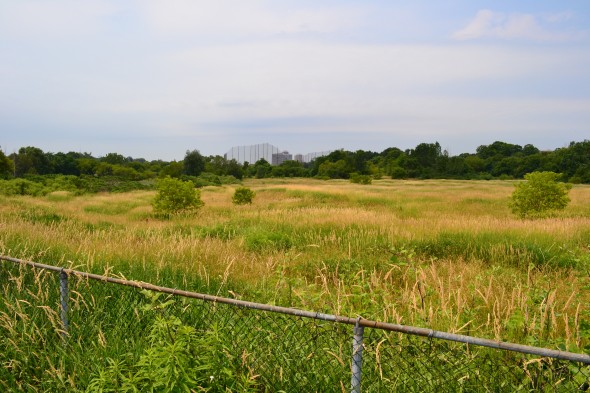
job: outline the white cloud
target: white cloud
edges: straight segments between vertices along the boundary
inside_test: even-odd
[[[146,67],[136,67],[136,73],[117,84],[90,77],[69,88],[60,102],[69,104],[56,112],[64,116],[115,117],[130,117],[143,124],[167,123],[166,132],[180,134],[200,133],[210,126],[228,131],[241,129],[243,124],[260,124],[272,129],[275,135],[292,132],[358,132],[361,128],[383,133],[395,129],[426,133],[433,130],[449,133],[478,129],[491,132],[495,129],[506,128],[513,117],[565,111],[567,106],[557,110],[559,101],[540,104],[503,98],[487,98],[487,90],[477,85],[484,82],[494,85],[521,81],[525,77],[550,75],[574,57],[586,65],[590,60],[565,52],[549,53],[541,49],[525,51],[499,47],[411,45],[337,45],[283,41],[190,49],[155,59]],[[454,92],[454,85],[471,85],[480,99]],[[284,119],[313,119],[307,124],[285,121]],[[577,104],[574,113],[581,113]]]
[[[453,34],[453,38],[460,40],[470,40],[482,38],[515,39],[545,42],[560,42],[569,40],[575,38],[576,35],[571,33],[552,30],[542,23],[545,22],[552,24],[565,21],[571,18],[571,13],[547,14],[541,17],[530,14],[508,14],[486,10],[480,10],[473,19],[467,26]]]
[[[12,37],[40,39],[58,38],[62,39],[67,37],[74,38],[99,32],[104,25],[101,19],[116,12],[118,7],[113,3],[106,1],[91,0],[87,1],[76,1],[72,0],[58,1],[50,1],[34,0],[32,1],[5,1],[0,3],[0,34]]]
[[[157,33],[163,35],[207,34],[211,36],[224,35],[228,36],[257,34],[272,35],[287,33],[300,33],[304,32],[325,33],[332,32],[345,28],[355,26],[359,23],[364,13],[360,7],[352,7],[340,6],[331,8],[314,6],[312,10],[297,6],[289,7],[279,6],[275,3],[261,0],[246,1],[216,0],[212,1],[206,0],[195,1],[191,0],[178,0],[164,1],[154,0],[139,2],[141,11],[148,25]]]

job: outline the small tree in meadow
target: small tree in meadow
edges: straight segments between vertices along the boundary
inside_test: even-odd
[[[168,216],[172,214],[187,213],[195,213],[203,204],[200,198],[200,192],[194,186],[192,182],[185,182],[175,178],[166,177],[158,181],[157,186],[157,192],[156,196],[152,202],[154,213],[159,216]]]
[[[558,182],[559,174],[552,172],[532,172],[524,176],[526,181],[517,184],[515,189],[511,197],[510,205],[512,212],[521,218],[547,217],[553,215],[556,211],[565,209],[570,201],[568,193],[571,188],[570,184]]]
[[[246,187],[238,187],[235,191],[232,200],[233,203],[238,205],[251,204],[255,195],[255,193],[250,189]]]

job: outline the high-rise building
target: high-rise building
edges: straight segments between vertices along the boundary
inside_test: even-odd
[[[279,148],[268,143],[260,144],[245,146],[234,146],[224,154],[224,158],[228,160],[235,159],[238,163],[243,164],[247,162],[250,164],[255,164],[258,160],[264,159],[272,165],[279,165],[288,160],[293,160],[293,155],[286,151],[280,151]],[[304,163],[309,163],[315,159],[330,154],[332,151],[323,151],[321,152],[309,153],[304,155],[300,154],[296,154],[294,159],[299,162]]]
[[[283,152],[272,154],[272,160],[271,164],[274,165],[280,165],[284,162],[287,161],[292,160],[292,155],[287,151],[283,151]]]
[[[224,154],[224,158],[228,160],[235,159],[238,163],[243,164],[246,162],[253,164],[262,159],[263,159],[270,163],[271,163],[273,154],[279,153],[279,148],[268,143],[263,144],[259,144],[247,146],[238,146],[232,147],[229,151]]]

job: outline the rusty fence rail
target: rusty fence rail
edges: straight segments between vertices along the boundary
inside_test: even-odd
[[[255,341],[256,355],[252,363],[267,386],[266,391],[318,391],[317,386],[333,386],[335,391],[394,391],[575,391],[584,391],[590,388],[590,355],[582,354],[498,341],[410,326],[308,311],[239,300],[159,286],[153,284],[79,271],[0,255],[0,260],[58,273],[59,279],[61,334],[64,341],[68,340],[73,328],[69,322],[70,282],[73,277],[87,281],[92,280],[188,298],[202,300],[198,307],[202,320],[209,324],[217,323],[234,330],[231,339],[239,344],[240,340]],[[284,376],[294,372],[296,385],[286,385]],[[333,379],[325,375],[330,366],[342,375]],[[280,351],[300,351],[287,356]],[[283,345],[279,340],[289,341]]]

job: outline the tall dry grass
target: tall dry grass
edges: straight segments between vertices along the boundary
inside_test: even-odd
[[[151,192],[73,196],[61,192],[41,198],[0,198],[0,248],[4,254],[158,283],[186,288],[199,282],[211,292],[254,300],[390,321],[519,342],[560,344],[572,350],[582,348],[588,337],[588,273],[590,238],[590,186],[575,186],[571,191],[572,204],[556,218],[525,221],[512,217],[507,204],[514,182],[490,181],[410,181],[380,180],[369,186],[354,185],[345,181],[287,180],[249,180],[244,183],[257,193],[252,206],[234,206],[231,202],[233,187],[206,188],[201,192],[205,205],[195,217],[184,216],[165,221],[151,217]]]

